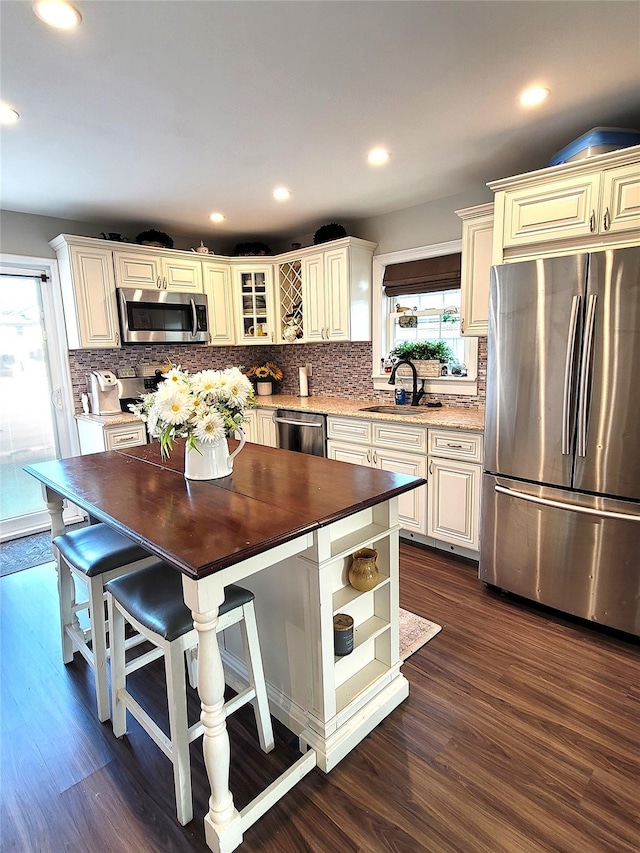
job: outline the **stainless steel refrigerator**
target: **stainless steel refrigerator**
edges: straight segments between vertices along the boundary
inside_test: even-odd
[[[502,265],[492,269],[490,304],[480,567],[479,575],[484,582],[575,615],[640,636],[640,247]]]

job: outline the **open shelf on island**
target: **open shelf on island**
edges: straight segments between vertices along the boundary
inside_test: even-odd
[[[373,547],[373,543],[388,536],[391,530],[376,523],[372,523],[367,526],[358,530],[343,535],[331,542],[331,559],[337,559],[344,556],[350,556],[358,549],[364,547]],[[392,530],[399,529],[399,526],[392,528]]]
[[[389,666],[381,661],[374,659],[336,689],[336,712],[339,713],[361,693],[365,690],[375,681],[389,672]]]
[[[366,642],[374,639],[390,629],[390,625],[388,621],[377,616],[373,616],[354,628],[354,652]],[[349,656],[335,656],[336,668]]]
[[[332,605],[334,614],[339,612],[361,596],[370,594],[380,589],[389,583],[389,577],[385,576],[381,573],[379,583],[371,590],[367,592],[362,592],[348,585],[341,588],[333,593]]]

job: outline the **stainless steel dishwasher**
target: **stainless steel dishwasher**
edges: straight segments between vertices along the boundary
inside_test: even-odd
[[[277,439],[279,448],[325,457],[326,453],[326,416],[321,414],[281,409],[276,412],[275,421],[277,425]]]

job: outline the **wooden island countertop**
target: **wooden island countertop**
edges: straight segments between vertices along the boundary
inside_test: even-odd
[[[248,443],[235,460],[233,475],[213,481],[189,481],[184,478],[184,440],[176,441],[169,459],[162,460],[158,442],[125,449],[41,463],[24,469],[99,520],[104,521],[191,577],[200,578],[267,550],[307,532],[311,532],[425,483],[423,479],[337,462],[323,458]],[[238,441],[228,440],[232,451]]]

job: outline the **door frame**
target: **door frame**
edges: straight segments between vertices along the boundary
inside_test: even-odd
[[[0,253],[0,273],[6,275],[17,273],[23,275],[31,273],[36,277],[46,274],[48,278],[41,290],[49,368],[52,391],[52,409],[54,414],[59,456],[63,458],[80,455],[79,439],[74,415],[75,409],[67,343],[61,287],[56,259],[24,256]],[[14,520],[0,521],[0,541],[35,533],[50,529],[51,523],[48,511],[44,509],[41,513],[35,513],[31,516],[29,526],[25,528]],[[64,519],[67,524],[82,520],[85,515],[72,504],[65,509]]]

